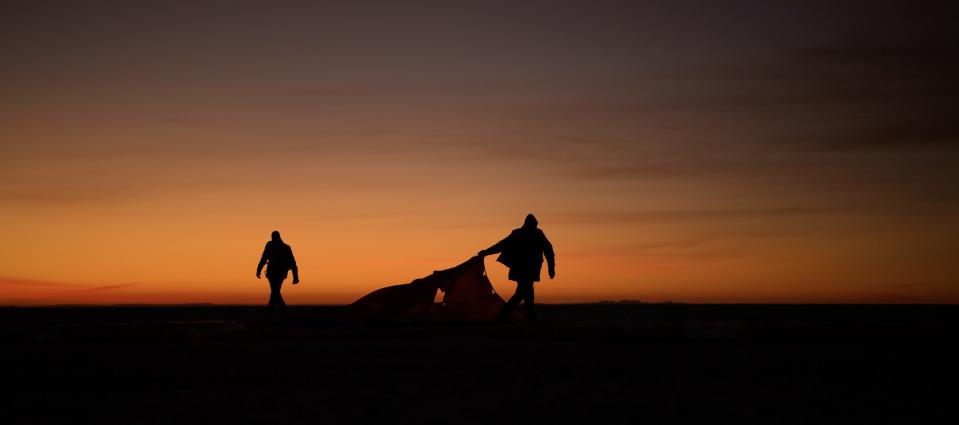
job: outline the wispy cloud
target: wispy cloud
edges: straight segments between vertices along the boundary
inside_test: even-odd
[[[804,207],[784,207],[780,208],[740,209],[686,209],[664,210],[632,210],[610,211],[587,211],[558,213],[551,216],[551,221],[567,224],[601,223],[605,224],[677,221],[729,220],[795,216],[826,213],[836,211],[832,209]]]
[[[5,277],[0,277],[0,286],[5,286],[22,290],[28,290],[32,289],[44,291],[69,291],[92,292],[103,292],[123,289],[143,285],[140,283],[126,283],[96,286],[89,286],[83,283],[41,280],[26,279]]]
[[[118,284],[100,286],[89,288],[85,288],[84,291],[93,292],[101,292],[110,291],[128,288],[140,285],[142,285],[138,283],[126,283],[122,284]]]
[[[750,252],[738,240],[744,238],[740,235],[731,235],[723,237],[716,236],[634,243],[614,246],[593,247],[589,249],[574,249],[563,252],[564,257],[568,257],[599,259],[658,259],[663,260],[672,259],[689,262],[721,260],[747,257]]]
[[[132,196],[143,188],[132,184],[119,182],[108,183],[86,182],[81,179],[72,179],[68,176],[60,176],[65,180],[56,182],[18,181],[0,182],[0,201],[48,204],[71,204],[91,202],[100,202],[121,199]]]

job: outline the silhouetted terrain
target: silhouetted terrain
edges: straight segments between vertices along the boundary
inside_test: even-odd
[[[1,423],[294,423],[388,422],[393,423],[723,423],[803,423],[952,422],[959,349],[954,347],[959,306],[843,306],[596,304],[592,305],[543,305],[539,311],[542,324],[425,324],[359,325],[337,321],[341,307],[291,307],[289,321],[263,322],[263,307],[200,306],[79,308],[0,308],[0,386],[5,392]]]

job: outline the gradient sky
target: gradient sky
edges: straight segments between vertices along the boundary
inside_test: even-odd
[[[267,281],[254,279],[255,264],[272,229],[280,230],[298,258],[303,285],[284,289],[290,303],[346,303],[380,286],[402,283],[460,263],[500,239],[533,211],[557,250],[557,279],[538,285],[538,300],[560,302],[624,299],[697,302],[959,302],[959,41],[953,31],[957,16],[949,2],[681,2],[351,2],[4,1],[0,7],[0,297],[0,304],[215,302],[256,304],[267,300]],[[504,267],[487,259],[493,285],[502,293],[513,292]]]

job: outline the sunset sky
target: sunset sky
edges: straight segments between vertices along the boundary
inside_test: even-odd
[[[288,303],[347,303],[372,290],[456,265],[504,237],[532,211],[557,251],[557,278],[537,284],[537,299],[548,303],[628,299],[694,302],[959,303],[959,43],[949,2],[744,2],[467,2],[3,1],[0,12],[0,305],[131,303],[266,303],[268,283],[253,276],[260,252],[274,229],[292,246],[301,270],[301,286],[283,288]],[[489,256],[486,267],[498,292],[512,293],[505,269]]]

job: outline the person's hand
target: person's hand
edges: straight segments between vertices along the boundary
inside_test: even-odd
[[[549,267],[548,272],[550,279],[553,279],[555,276],[555,268],[553,267]]]
[[[291,282],[295,285],[296,285],[300,282],[298,277],[294,277],[293,281]]]

